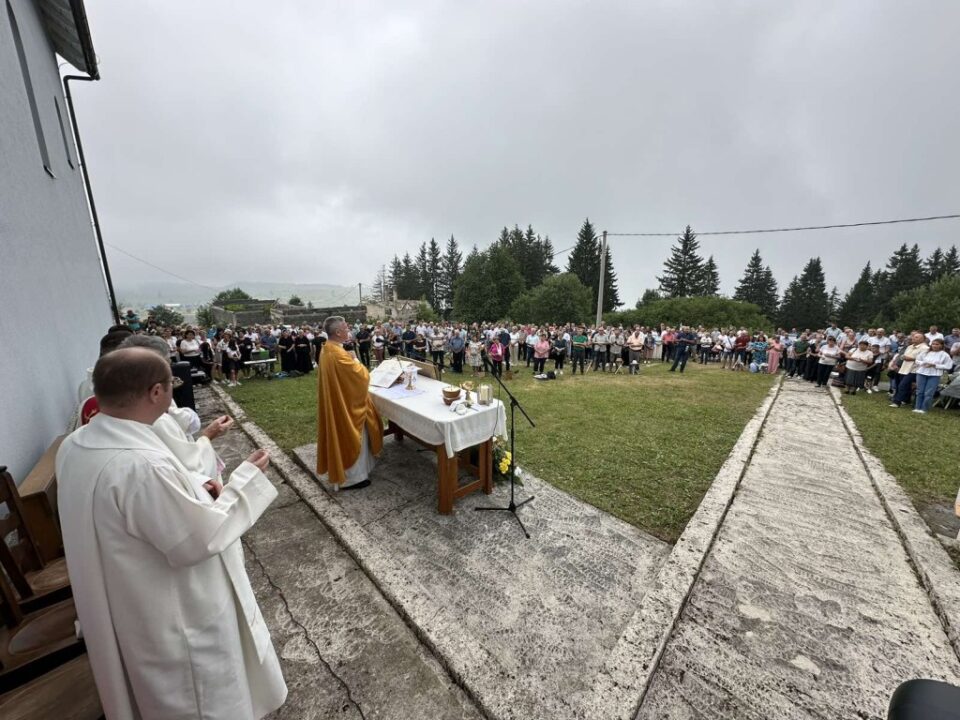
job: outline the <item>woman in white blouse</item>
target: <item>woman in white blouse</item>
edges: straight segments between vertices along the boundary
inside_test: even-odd
[[[822,346],[819,351],[819,361],[817,369],[817,387],[823,387],[828,384],[831,373],[836,365],[840,355],[840,349],[837,344],[836,339],[832,336],[828,336],[826,345]]]
[[[920,353],[916,358],[914,366],[917,388],[914,412],[922,414],[927,412],[931,407],[935,393],[943,373],[951,368],[953,364],[949,354],[944,350],[944,341],[939,339],[933,339],[929,350]]]

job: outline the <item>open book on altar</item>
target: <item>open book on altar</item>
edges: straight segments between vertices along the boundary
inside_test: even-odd
[[[369,385],[375,387],[388,388],[396,382],[402,375],[406,368],[399,360],[393,358],[380,363],[370,374]]]

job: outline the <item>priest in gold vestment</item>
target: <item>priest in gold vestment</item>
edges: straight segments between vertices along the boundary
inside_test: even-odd
[[[343,317],[335,316],[324,320],[324,330],[329,337],[320,355],[318,378],[318,414],[317,471],[321,478],[336,488],[357,488],[369,485],[368,477],[382,448],[383,438],[382,421],[369,395],[369,373],[354,355],[344,350],[343,345],[350,337],[349,328]]]

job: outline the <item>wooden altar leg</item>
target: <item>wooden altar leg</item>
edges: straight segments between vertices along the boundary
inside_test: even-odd
[[[392,421],[388,421],[388,428],[385,434],[387,435],[392,434],[397,442],[402,442],[404,437],[404,433],[402,429]]]
[[[457,483],[458,461],[456,455],[452,458],[448,458],[444,446],[440,445],[436,448],[438,468],[438,513],[447,515],[453,513],[454,494]]]
[[[485,442],[479,446],[478,461],[479,476],[482,483],[483,492],[487,494],[491,494],[493,485],[492,480],[492,464],[493,460],[492,453],[492,439]]]

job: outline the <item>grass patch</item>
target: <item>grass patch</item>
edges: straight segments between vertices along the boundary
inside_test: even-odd
[[[908,408],[890,409],[886,393],[867,395],[861,393],[855,396],[843,396],[844,407],[856,424],[867,448],[879,459],[905,490],[918,510],[923,514],[924,506],[934,504],[952,508],[957,494],[958,479],[952,469],[960,453],[960,428],[957,411],[935,409],[924,415],[915,414]]]
[[[542,479],[672,544],[679,537],[725,459],[772,385],[773,377],[723,371],[715,366],[688,365],[686,374],[668,373],[666,365],[655,363],[645,367],[639,377],[590,373],[584,376],[564,374],[558,381],[537,382],[526,369],[509,385],[538,426],[532,429],[518,413],[517,432],[517,463]],[[316,441],[316,376],[312,375],[294,379],[247,382],[229,392],[258,424],[285,450]]]

